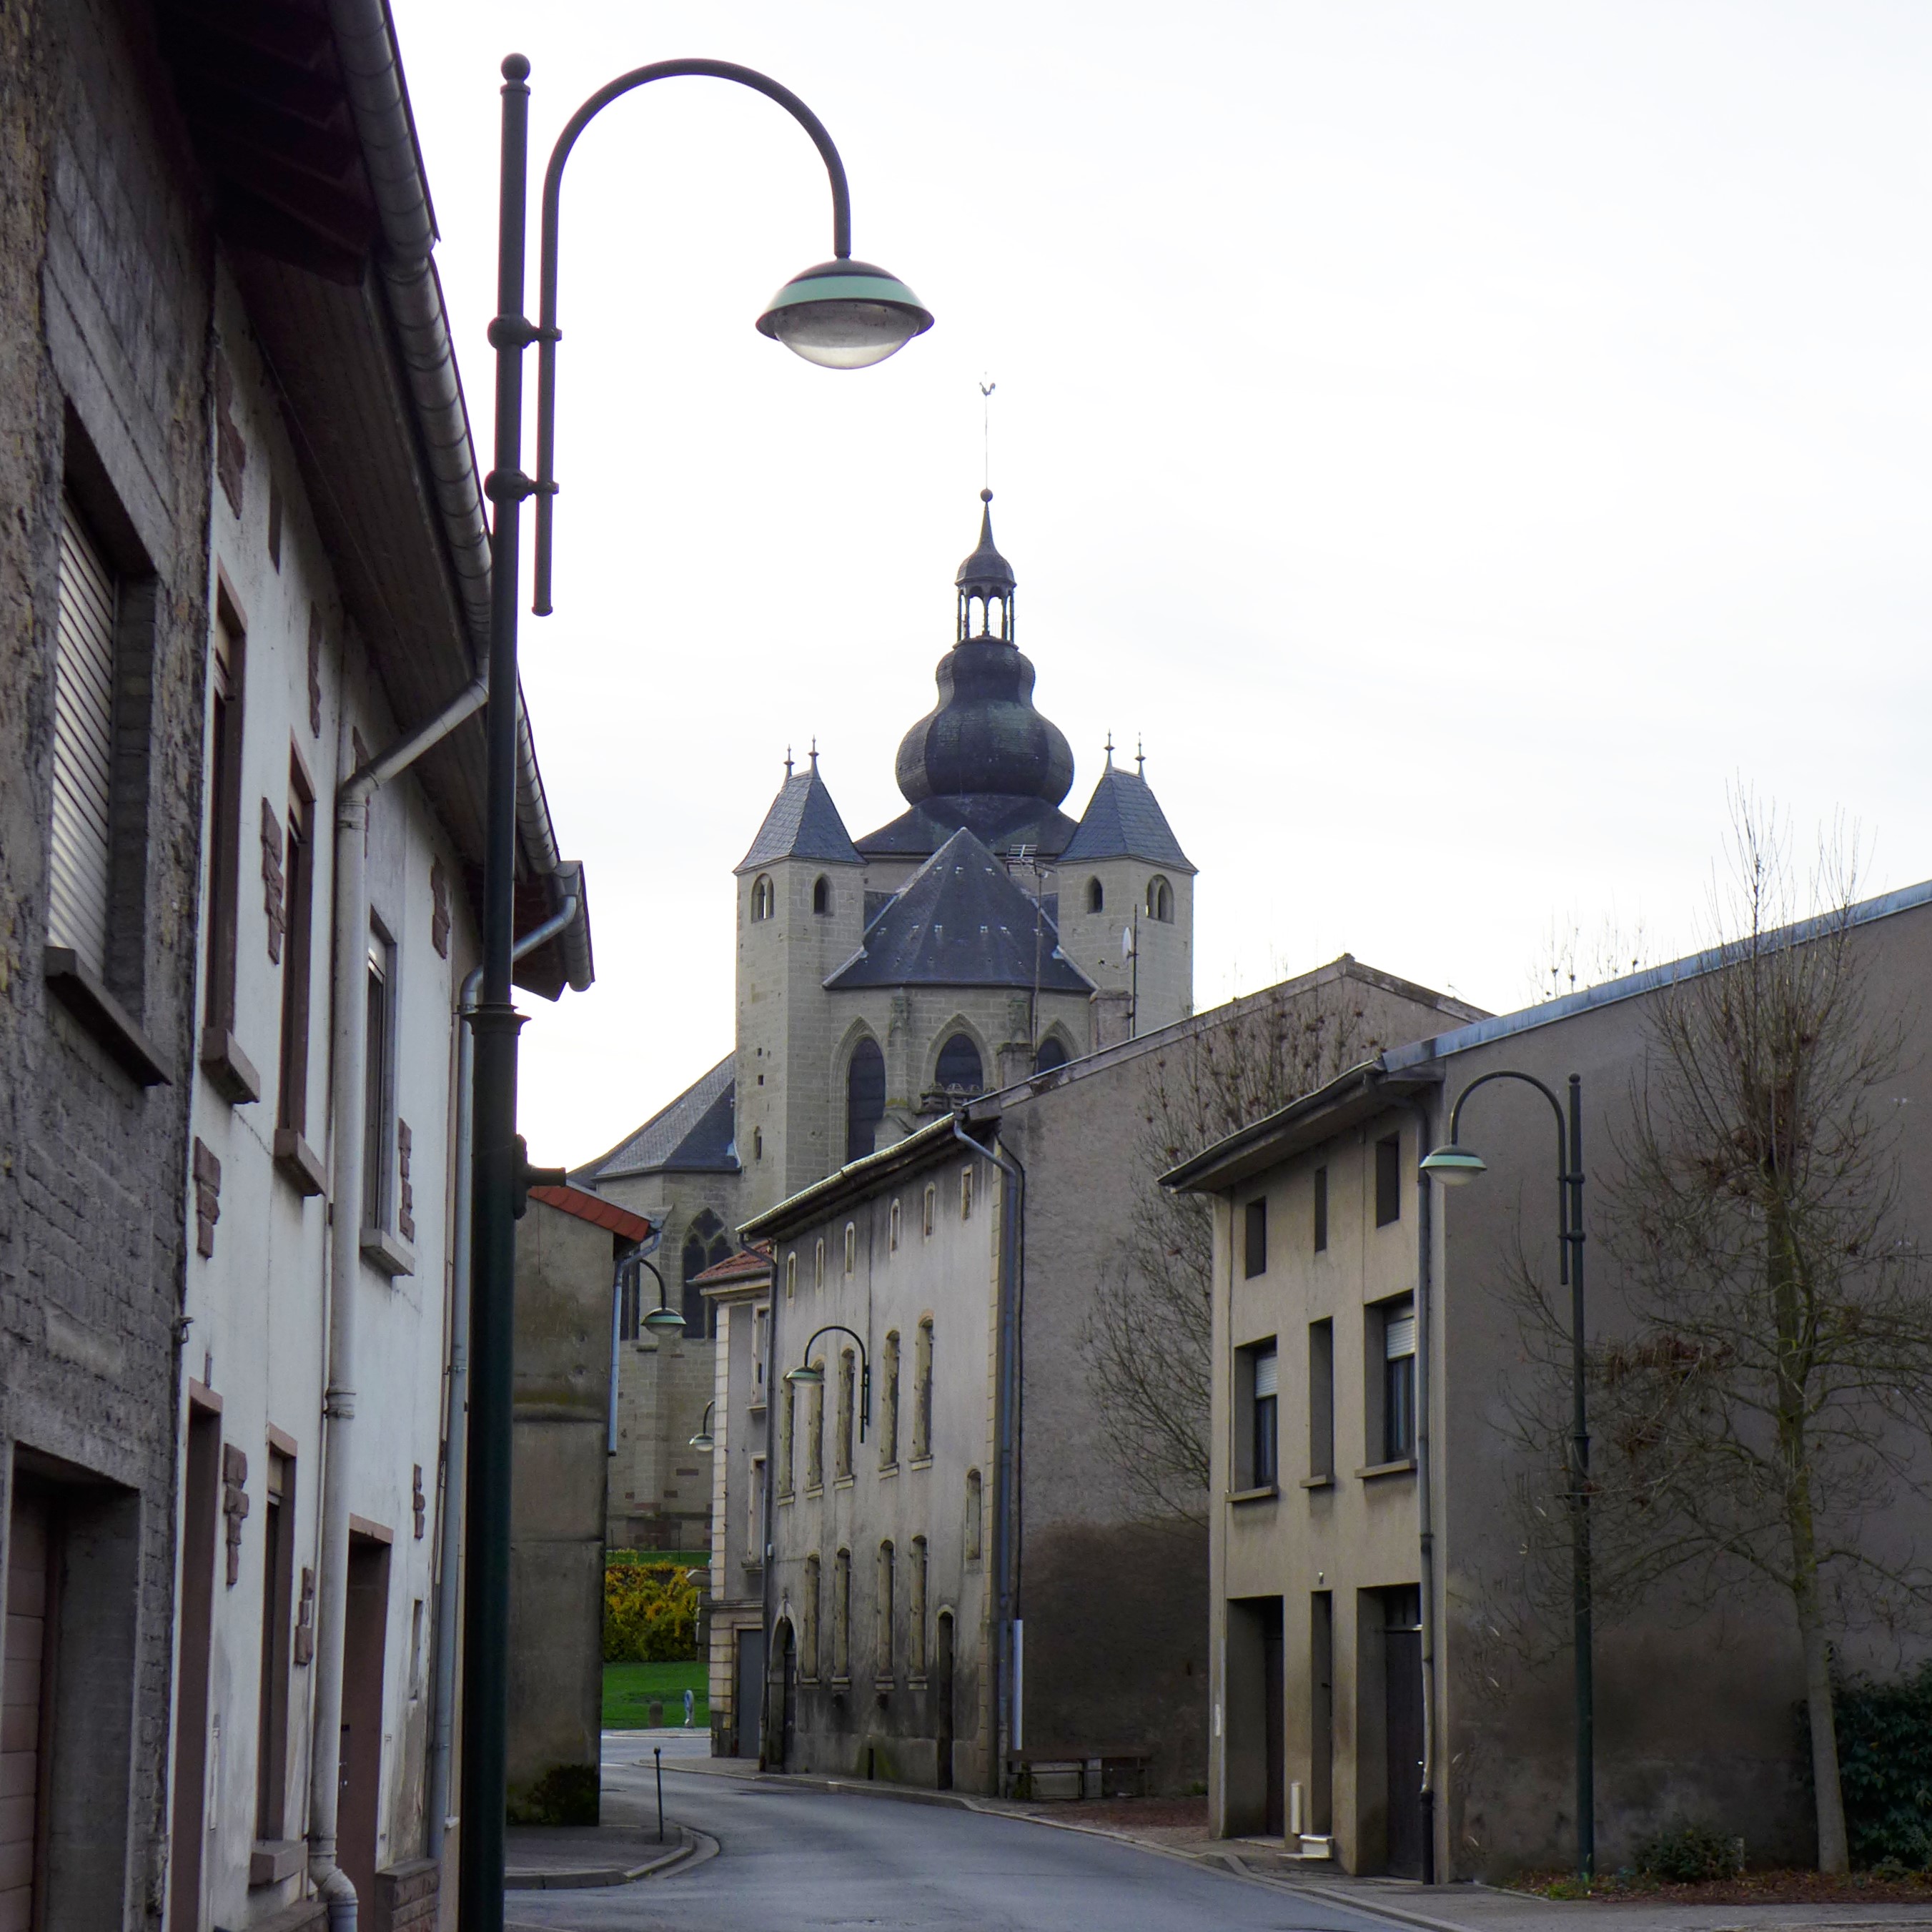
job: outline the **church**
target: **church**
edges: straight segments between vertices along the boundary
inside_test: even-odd
[[[712,1472],[684,1444],[699,1428],[713,1384],[706,1305],[696,1277],[734,1252],[737,1227],[844,1164],[900,1141],[961,1102],[1185,1018],[1192,1013],[1194,872],[1143,772],[1108,761],[1079,819],[1062,811],[1074,774],[1067,738],[1034,704],[1034,667],[1017,644],[1016,575],[992,538],[989,491],[983,491],[980,542],[957,572],[955,637],[936,668],[937,703],[901,740],[895,775],[908,808],[888,824],[854,841],[812,753],[801,770],[788,757],[784,780],[736,870],[736,1041],[731,1052],[573,1181],[662,1225],[664,1293],[686,1313],[685,1339],[661,1346],[627,1310],[608,1529],[612,1546],[698,1550],[709,1541]]]

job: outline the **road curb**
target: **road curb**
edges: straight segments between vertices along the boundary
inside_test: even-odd
[[[557,1868],[506,1867],[503,1882],[505,1892],[611,1888],[661,1876],[685,1864],[700,1863],[718,1852],[718,1842],[710,1835],[680,1825],[680,1844],[640,1864]]]

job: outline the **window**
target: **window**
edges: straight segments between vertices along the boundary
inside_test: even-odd
[[[222,598],[214,626],[212,670],[213,700],[208,788],[209,864],[203,1021],[208,1037],[203,1045],[203,1057],[229,1058],[228,1039],[234,1028],[239,892],[244,661],[242,633],[230,619]]]
[[[394,1138],[394,947],[379,928],[369,934],[365,973],[365,1052],[363,1166],[361,1227],[386,1231],[391,1226],[392,1144]]]
[[[750,1477],[746,1491],[747,1514],[746,1566],[762,1566],[764,1553],[762,1510],[765,1488],[766,1456],[755,1454],[750,1460]]]
[[[960,1184],[960,1216],[962,1222],[970,1220],[972,1213],[974,1185],[974,1170],[970,1166],[962,1170]]]
[[[1400,1136],[1392,1135],[1378,1140],[1376,1144],[1376,1220],[1378,1228],[1393,1223],[1400,1220],[1401,1208],[1400,1164]]]
[[[263,1539],[264,1578],[258,1699],[256,1838],[264,1840],[284,1838],[293,1572],[294,1459],[272,1448],[268,1452]]]
[[[910,1547],[908,1580],[908,1640],[907,1651],[909,1676],[914,1679],[923,1679],[927,1669],[927,1611],[928,1554],[926,1538],[920,1535],[914,1538]]]
[[[770,920],[776,912],[776,896],[772,883],[768,875],[761,874],[754,879],[751,890],[750,917],[754,922],[760,922]]]
[[[856,1160],[874,1152],[877,1130],[885,1111],[886,1076],[883,1053],[874,1039],[862,1036],[854,1048],[847,1075],[847,1161]]]
[[[638,1270],[628,1266],[620,1274],[618,1297],[619,1309],[618,1328],[620,1340],[635,1341],[639,1335]]]
[[[1236,1350],[1234,1381],[1236,1438],[1233,1486],[1237,1492],[1274,1488],[1279,1481],[1278,1432],[1278,1352],[1274,1338],[1240,1347]]]
[[[945,1040],[940,1048],[936,1066],[936,1082],[948,1096],[974,1096],[984,1090],[983,1070],[980,1054],[970,1037],[962,1032],[955,1032]]]
[[[70,496],[62,495],[52,746],[53,792],[48,932],[52,944],[72,949],[82,965],[100,979],[106,975],[112,851],[116,632],[119,617],[119,584],[104,554]]]
[[[820,1674],[819,1630],[821,1588],[820,1559],[815,1552],[808,1556],[805,1563],[800,1650],[800,1675],[806,1682],[816,1682]]]
[[[822,875],[814,880],[812,890],[812,911],[816,916],[829,916],[832,910],[831,889],[829,879]]]
[[[964,1556],[968,1563],[980,1561],[982,1555],[983,1521],[983,1484],[980,1472],[976,1468],[967,1472]]]
[[[1267,1268],[1267,1203],[1264,1197],[1249,1202],[1245,1208],[1244,1276],[1251,1279],[1264,1274]]]
[[[822,1380],[811,1387],[808,1441],[806,1486],[808,1492],[820,1490],[824,1480],[824,1386]],[[812,1364],[823,1375],[824,1365],[822,1358]]]
[[[877,1598],[876,1670],[878,1678],[888,1678],[892,1676],[895,1666],[894,1624],[895,1617],[896,1552],[892,1543],[887,1540],[879,1545],[877,1563]]]
[[[928,1460],[932,1454],[932,1424],[934,1324],[932,1318],[922,1318],[918,1325],[915,1358],[915,1387],[913,1420],[912,1456],[914,1460]]]
[[[890,1204],[889,1213],[889,1252],[897,1252],[900,1244],[902,1211],[900,1202],[896,1198]]]
[[[1415,1453],[1415,1324],[1414,1300],[1406,1298],[1382,1306],[1381,1316],[1383,1364],[1382,1461],[1396,1462],[1411,1459]]]
[[[301,766],[292,759],[287,823],[281,872],[283,980],[278,1125],[298,1136],[305,1134],[310,1018],[311,934],[314,868],[314,800]],[[264,800],[265,863],[266,836],[274,821],[272,809]]]
[[[848,1222],[844,1231],[844,1273],[848,1276],[853,1276],[856,1269],[856,1239],[855,1223]]]
[[[883,1397],[880,1459],[882,1468],[896,1467],[898,1461],[900,1360],[901,1350],[898,1332],[890,1331],[885,1339],[881,1360]]]
[[[842,1548],[836,1554],[833,1591],[832,1676],[835,1683],[850,1681],[850,1552]]]
[[[850,1480],[854,1473],[854,1430],[856,1366],[854,1353],[850,1348],[842,1350],[839,1357],[838,1394],[838,1400],[835,1475],[837,1479]]]
[[[1313,1248],[1317,1253],[1326,1251],[1328,1244],[1328,1170],[1325,1165],[1315,1168],[1312,1177],[1312,1214]]]
[[[924,1189],[922,1223],[922,1234],[925,1238],[930,1239],[934,1232],[936,1207],[936,1185],[928,1184]]]
[[[796,1254],[795,1250],[788,1252],[785,1259],[784,1281],[787,1300],[793,1298],[795,1291],[796,1274]]]
[[[1098,877],[1093,877],[1088,882],[1086,890],[1086,909],[1090,914],[1100,913],[1105,908],[1105,896],[1102,883]]]
[[[691,1339],[716,1338],[716,1309],[708,1302],[697,1281],[706,1269],[730,1258],[734,1247],[722,1219],[715,1210],[706,1207],[688,1224],[680,1254],[681,1311],[684,1316],[686,1335]]]
[[[815,1242],[814,1259],[814,1288],[823,1288],[825,1270],[825,1241],[821,1235]]]
[[[770,1327],[770,1310],[767,1304],[754,1308],[752,1322],[752,1406],[764,1408],[767,1400],[767,1373]]]
[[[1057,1036],[1049,1035],[1040,1042],[1034,1056],[1034,1071],[1036,1074],[1048,1072],[1066,1064],[1070,1057],[1065,1046]]]
[[[1159,922],[1172,922],[1174,916],[1173,894],[1170,884],[1163,878],[1157,876],[1149,881],[1146,897],[1146,910],[1148,918]]]
[[[1334,1326],[1332,1320],[1324,1318],[1309,1324],[1308,1402],[1309,1424],[1309,1478],[1312,1480],[1332,1479],[1334,1473]]]
[[[753,1152],[754,1162],[762,1162],[762,1127],[754,1127],[753,1136]]]

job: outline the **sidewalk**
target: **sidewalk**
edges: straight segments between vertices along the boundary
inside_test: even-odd
[[[645,1803],[633,1794],[606,1790],[601,1804],[602,1822],[592,1827],[511,1827],[506,1832],[506,1890],[560,1889],[621,1886],[716,1855],[717,1842],[700,1831],[667,1821],[664,1840],[658,1839],[655,1803]]]

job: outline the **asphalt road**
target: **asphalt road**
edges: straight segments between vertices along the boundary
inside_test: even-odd
[[[1390,1932],[1386,1923],[1366,1914],[1295,1897],[1106,1839],[970,1811],[863,1796],[832,1796],[714,1775],[676,1772],[668,1750],[664,1781],[667,1814],[718,1839],[720,1856],[662,1878],[608,1889],[512,1893],[506,1901],[507,1925],[532,1932]],[[651,1779],[649,1754],[632,1741],[606,1754],[606,1788],[647,1792]]]

